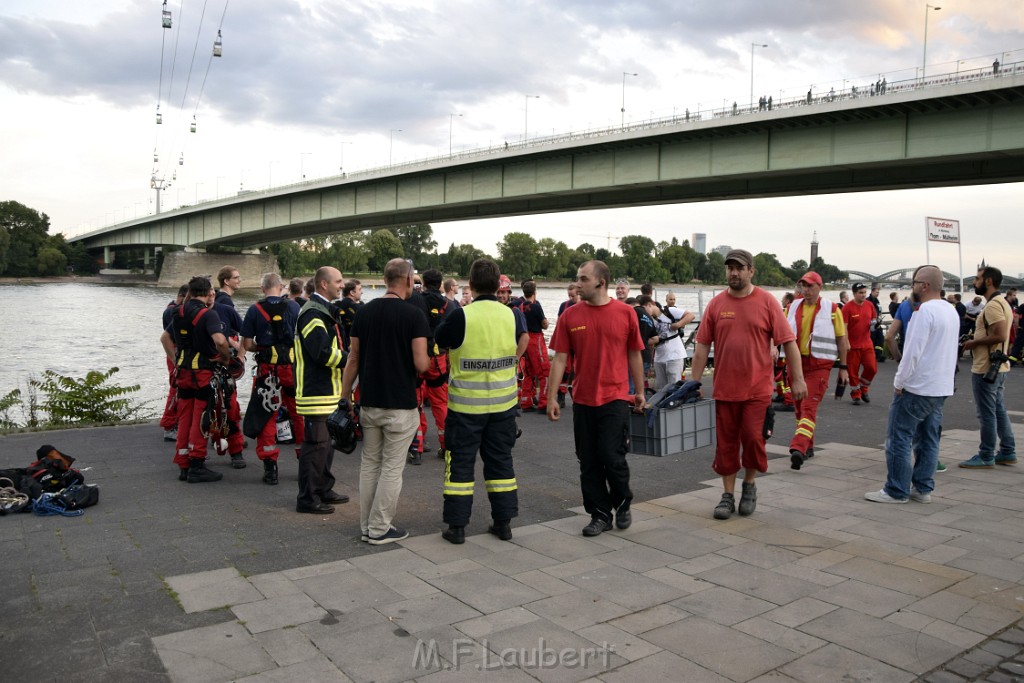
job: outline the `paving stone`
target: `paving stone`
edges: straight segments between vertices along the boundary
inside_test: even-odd
[[[631,571],[642,573],[680,561],[678,556],[650,547],[640,545],[629,548],[604,554],[600,557],[606,563],[618,566]]]
[[[941,620],[936,619],[927,625],[921,632],[953,644],[963,649],[974,647],[985,639],[984,635],[971,630],[960,627]]]
[[[634,634],[641,634],[652,629],[689,617],[689,613],[668,605],[658,605],[648,609],[638,611],[607,622],[615,627]]]
[[[699,681],[703,683],[729,683],[729,679],[724,677],[689,660],[667,651],[663,651],[622,666],[609,673],[602,674],[599,680],[609,683],[635,683],[639,681]]]
[[[883,617],[915,601],[914,596],[851,579],[840,584],[820,590],[810,596],[822,601],[860,611],[876,617]]]
[[[961,656],[967,660],[983,667],[987,670],[996,666],[1002,661],[1002,657],[993,653],[980,648],[974,648]]]
[[[1004,662],[999,665],[999,670],[1013,676],[1024,677],[1024,663],[1018,662]]]
[[[379,683],[395,683],[421,676],[441,669],[441,664],[416,658],[418,640],[394,624],[385,622],[339,633],[329,628],[317,629],[315,633],[311,633],[311,639],[316,647],[329,658],[333,664],[353,681],[375,681]]]
[[[729,566],[702,573],[699,578],[779,605],[791,602],[818,592],[822,589],[820,585],[789,576],[780,567],[778,572],[763,568],[759,565],[753,567],[738,562]]]
[[[575,575],[563,577],[564,581],[583,589],[592,589],[612,598],[615,602],[633,610],[646,608],[668,602],[684,594],[683,592],[666,584],[616,566],[606,566]]]
[[[231,621],[220,624],[184,631],[154,638],[154,645],[168,673],[173,681],[185,683],[209,683],[231,680],[277,667],[259,643],[238,623]]]
[[[575,631],[577,634],[602,647],[610,647],[614,652],[629,661],[635,661],[659,652],[661,648],[646,641],[639,636],[622,630],[608,624],[599,624]]]
[[[347,560],[339,560],[337,561],[298,567],[281,572],[285,577],[293,581],[332,574],[350,570],[354,566]]]
[[[1018,628],[1010,628],[997,636],[998,640],[1006,642],[1015,643],[1024,647],[1024,629]]]
[[[990,640],[981,646],[983,650],[990,652],[1004,658],[1009,658],[1018,654],[1021,648],[1018,644],[1002,642],[998,640]]]
[[[464,620],[453,624],[454,627],[471,638],[478,639],[484,638],[496,631],[526,623],[539,619],[537,615],[522,607],[516,607]]]
[[[454,575],[427,579],[430,584],[458,599],[482,613],[494,612],[542,599],[545,595],[515,580],[488,568],[482,568]]]
[[[287,627],[255,634],[255,638],[267,652],[279,667],[285,667],[316,658],[319,653],[313,645],[306,633],[298,628]]]
[[[672,601],[671,605],[692,614],[703,617],[724,625],[731,625],[774,609],[777,605],[725,587],[717,587]]]
[[[601,594],[578,589],[575,591],[532,602],[524,606],[530,611],[566,629],[575,630],[620,617],[633,611],[611,601]]]
[[[728,544],[715,540],[704,538],[697,535],[700,531],[693,532],[667,527],[662,527],[632,535],[630,538],[633,542],[687,559],[694,558],[726,548]]]
[[[203,572],[167,577],[166,582],[177,595],[183,610],[187,613],[191,613],[251,602],[264,599],[263,595],[257,590],[233,568],[228,568]]]
[[[972,679],[984,673],[989,668],[970,661],[962,657],[958,657],[944,664],[945,669],[966,679]]]
[[[507,576],[510,576],[533,570],[551,566],[557,564],[557,560],[533,551],[527,548],[517,546],[505,543],[512,547],[506,551],[493,553],[489,555],[481,555],[475,560],[482,565]],[[504,543],[498,539],[489,534],[487,534],[500,543]]]
[[[323,656],[317,655],[310,659],[280,668],[267,671],[248,677],[237,679],[237,683],[307,683],[312,680],[321,683],[348,683],[352,680],[341,672],[330,660]]]
[[[950,671],[937,671],[930,674],[923,679],[924,683],[963,683],[966,679]]]
[[[123,625],[115,629],[97,632],[96,636],[102,649],[104,659],[107,666],[123,670],[129,670],[159,674],[164,674],[164,668],[148,635],[133,625]]]
[[[399,627],[410,633],[416,633],[435,627],[449,625],[480,616],[481,612],[450,595],[440,592],[426,596],[400,601],[378,607],[377,610]]]
[[[1018,677],[1006,674],[1000,671],[996,671],[989,674],[985,679],[986,683],[1019,683],[1020,679]]]
[[[645,640],[688,659],[710,670],[735,680],[747,680],[777,668],[797,657],[796,653],[720,624],[698,617],[692,617],[646,632],[643,636]]]
[[[249,632],[254,634],[318,620],[327,615],[325,610],[305,594],[301,593],[286,595],[232,607],[231,610],[244,625]]]
[[[857,557],[829,567],[823,571],[878,586],[919,597],[926,597],[957,582],[953,580],[865,558]]]
[[[717,585],[711,582],[695,577],[691,576],[667,567],[662,567],[645,572],[642,575],[668,585],[678,590],[683,594],[690,594],[713,588]]]
[[[248,577],[248,581],[266,598],[272,598],[303,593],[301,589],[290,579],[285,576],[283,572],[271,572]]]
[[[588,540],[581,536],[576,536],[552,530],[530,535],[521,539],[514,539],[515,543],[540,554],[564,562],[606,553],[609,548]]]
[[[512,577],[521,583],[530,587],[547,596],[552,596],[574,591],[576,587],[544,572],[539,570],[535,570],[517,574]]]
[[[403,597],[376,579],[359,570],[353,569],[317,575],[295,581],[303,592],[325,609],[346,612],[369,606],[373,607],[385,605],[400,601]]]
[[[742,632],[773,644],[778,645],[798,654],[805,654],[825,645],[826,641],[820,639],[759,616],[734,625],[734,628]]]
[[[915,674],[907,672],[835,644],[831,643],[784,665],[779,669],[782,673],[798,681],[829,681],[837,679],[837,672],[843,672],[843,680],[867,683],[908,683],[916,678]]]
[[[685,574],[694,575],[719,567],[728,566],[734,561],[714,552],[710,552],[684,561],[669,565],[670,569],[681,572]]]
[[[809,597],[803,597],[764,613],[763,617],[770,620],[788,627],[795,627],[824,615],[839,608],[834,605]]]

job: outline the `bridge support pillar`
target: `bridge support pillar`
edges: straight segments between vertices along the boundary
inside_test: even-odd
[[[104,246],[104,268],[110,268],[112,263],[111,252],[111,248],[108,246]]]
[[[143,247],[143,273],[145,274],[151,272],[152,268],[151,263],[151,249],[147,247]]]
[[[217,286],[215,279],[218,272],[223,266],[231,266],[237,269],[242,279],[242,288],[258,288],[262,274],[268,272],[279,272],[276,256],[272,254],[239,254],[207,253],[200,251],[187,249],[183,251],[166,252],[164,258],[158,283],[160,287],[176,288],[188,282],[191,277],[198,275],[209,276],[215,287]]]

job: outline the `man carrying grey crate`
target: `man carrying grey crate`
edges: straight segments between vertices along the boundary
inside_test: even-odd
[[[755,270],[753,257],[747,250],[734,249],[726,255],[725,265],[729,288],[712,299],[705,311],[698,332],[690,379],[701,381],[712,344],[715,350],[714,395],[716,403],[716,423],[717,445],[713,470],[722,477],[724,492],[714,511],[715,519],[728,519],[736,510],[734,495],[736,476],[741,467],[745,469],[739,512],[743,516],[752,514],[756,506],[756,473],[767,471],[767,462],[765,426],[773,388],[774,366],[771,350],[776,345],[783,344],[790,371],[792,394],[795,401],[802,401],[807,394],[800,357],[794,333],[774,296],[751,284]]]

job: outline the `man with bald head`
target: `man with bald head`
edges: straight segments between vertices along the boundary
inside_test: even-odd
[[[938,457],[944,399],[953,394],[958,342],[959,322],[955,309],[940,297],[944,279],[941,270],[934,266],[923,266],[914,273],[912,299],[921,304],[913,316],[913,325],[907,328],[902,359],[894,379],[895,394],[890,407],[886,441],[887,480],[882,490],[865,493],[865,498],[871,502],[903,504],[911,500],[920,503],[930,503]]]

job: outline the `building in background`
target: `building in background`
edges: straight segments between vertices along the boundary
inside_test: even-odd
[[[706,233],[692,233],[691,246],[698,254],[706,254],[707,250],[706,239]]]
[[[809,264],[814,264],[818,257],[818,242],[816,234],[816,231],[814,231],[812,236],[810,256]]]
[[[720,254],[724,257],[728,255],[728,254],[733,248],[729,245],[720,245],[715,247],[712,251]]]

